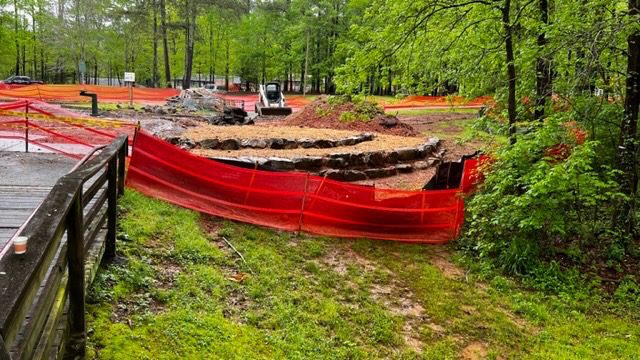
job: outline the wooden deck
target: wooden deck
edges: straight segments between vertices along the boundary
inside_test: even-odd
[[[115,258],[115,243],[117,224],[117,197],[124,193],[125,159],[127,152],[127,137],[121,136],[70,173],[77,161],[56,155],[0,152],[0,305],[0,359],[47,359],[84,357],[86,340],[85,305],[85,292],[95,275],[101,260]],[[27,254],[14,254],[8,240],[26,223],[20,233],[29,239]]]
[[[62,156],[53,154],[33,153],[0,152],[0,249],[4,248],[8,241],[47,195],[58,179],[72,168],[76,161]]]

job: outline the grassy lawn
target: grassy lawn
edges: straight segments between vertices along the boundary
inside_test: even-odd
[[[284,233],[247,225],[213,219],[129,191],[121,201],[122,212],[119,250],[123,257],[99,273],[90,291],[88,308],[89,358],[118,359],[357,359],[381,358],[402,359],[488,358],[583,359],[637,358],[640,353],[640,327],[638,314],[591,294],[547,295],[517,288],[510,280],[499,276],[483,283],[453,263],[455,251],[447,247],[423,246],[377,241],[331,239]],[[243,260],[223,239],[232,244],[243,256]]]

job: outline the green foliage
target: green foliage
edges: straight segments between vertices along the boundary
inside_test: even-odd
[[[481,257],[494,258],[499,266],[509,273],[524,274],[533,270],[541,257],[550,255],[552,249],[576,244],[581,248],[598,244],[608,240],[611,203],[621,198],[614,180],[615,172],[606,167],[594,168],[595,151],[599,143],[589,140],[581,144],[576,143],[570,126],[563,122],[563,117],[559,114],[542,124],[536,123],[530,124],[528,133],[518,137],[516,145],[500,147],[492,156],[493,160],[479,193],[468,202],[467,213],[468,224],[466,237],[474,252]],[[565,151],[571,154],[562,155]]]
[[[637,311],[631,311],[639,289],[633,281],[625,281],[615,297],[620,315],[613,315],[600,299],[582,291],[582,287],[568,288],[559,295],[548,295],[545,288],[560,286],[563,272],[556,266],[538,270],[546,282],[531,287],[545,291],[523,291],[509,278],[495,276],[486,284],[478,283],[474,272],[455,276],[456,265],[449,263],[446,248],[365,240],[351,241],[296,235],[229,222],[219,223],[218,236],[224,236],[245,256],[248,267],[220,240],[199,230],[200,216],[128,190],[121,203],[126,213],[121,220],[119,249],[127,258],[100,271],[89,293],[88,318],[88,358],[115,359],[249,358],[254,359],[288,358],[301,359],[436,359],[461,357],[467,344],[480,343],[486,346],[489,357],[575,359],[597,354],[602,358],[632,358],[639,352]],[[180,232],[185,232],[197,244],[186,258],[176,250]],[[247,272],[242,282],[232,277]]]

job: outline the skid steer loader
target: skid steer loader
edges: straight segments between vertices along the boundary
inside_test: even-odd
[[[265,85],[260,85],[259,95],[259,99],[255,106],[256,113],[261,116],[285,116],[291,114],[293,110],[289,107],[286,107],[284,95],[282,94],[279,83],[268,83]]]

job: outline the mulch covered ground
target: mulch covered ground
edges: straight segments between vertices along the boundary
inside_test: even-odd
[[[314,128],[348,130],[364,132],[375,132],[385,134],[401,136],[416,136],[420,134],[411,126],[402,122],[395,117],[390,115],[385,115],[382,111],[370,120],[365,121],[361,120],[346,121],[340,117],[346,112],[356,113],[358,109],[356,104],[349,102],[341,104],[331,104],[327,101],[327,97],[320,97],[300,111],[291,115],[280,121],[283,125],[292,126],[300,126]]]

